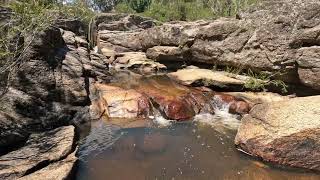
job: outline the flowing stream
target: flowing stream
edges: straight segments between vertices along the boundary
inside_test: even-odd
[[[258,160],[238,151],[234,145],[234,139],[238,126],[240,125],[239,116],[228,113],[228,104],[218,103],[216,106],[214,115],[203,113],[195,116],[194,119],[183,123],[176,123],[165,120],[158,112],[153,118],[154,126],[142,128],[134,128],[122,129],[114,125],[110,125],[103,120],[93,122],[81,132],[80,146],[78,156],[80,160],[77,171],[76,180],[153,180],[175,180],[179,179],[184,180],[221,180],[283,180],[313,180],[320,179],[320,175],[315,173],[302,170],[279,167],[264,163]]]

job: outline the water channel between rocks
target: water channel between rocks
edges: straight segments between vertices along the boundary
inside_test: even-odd
[[[216,108],[215,115],[203,113],[196,115],[193,121],[189,121],[181,123],[173,123],[167,127],[160,124],[165,121],[160,115],[156,115],[153,120],[155,125],[144,127],[139,127],[122,129],[115,125],[111,125],[108,121],[102,119],[91,123],[88,127],[82,128],[79,151],[78,153],[79,161],[76,176],[76,180],[134,180],[155,179],[159,180],[174,179],[189,180],[194,179],[198,180],[207,179],[214,180],[218,179],[235,180],[239,179],[248,180],[293,180],[313,180],[320,179],[320,175],[312,172],[308,172],[301,170],[279,167],[275,167],[248,156],[238,151],[234,145],[234,139],[238,127],[240,123],[238,116],[229,114],[227,108],[223,105]],[[110,83],[119,84],[130,88],[133,84],[140,83],[130,76],[120,77],[116,76]]]

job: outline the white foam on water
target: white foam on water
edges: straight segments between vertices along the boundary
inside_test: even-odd
[[[239,115],[237,115],[229,113],[229,109],[230,105],[221,101],[221,99],[217,97],[215,97],[212,102],[212,104],[215,110],[214,111],[215,114],[205,113],[199,114],[194,117],[194,121],[210,125],[218,131],[221,132],[227,130],[227,129],[232,130],[237,130],[240,125]]]
[[[154,115],[153,121],[154,123],[162,127],[166,127],[172,125],[172,122],[173,124],[174,120],[168,120],[163,117],[160,115],[156,115],[155,117]]]

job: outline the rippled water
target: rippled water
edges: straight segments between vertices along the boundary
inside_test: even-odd
[[[116,126],[106,124],[103,120],[92,122],[86,129],[82,131],[78,156],[80,160],[77,171],[76,180],[167,180],[239,180],[316,180],[320,179],[320,175],[310,172],[294,169],[286,169],[265,164],[236,150],[234,146],[234,138],[238,127],[240,123],[238,116],[229,114],[227,105],[215,100],[215,115],[207,114],[201,114],[196,116],[193,121],[182,123],[167,122],[159,113],[155,113],[154,117],[149,117],[154,120],[154,125],[147,128],[141,128],[121,129]],[[130,88],[135,81],[130,80],[130,83],[123,83]],[[120,79],[124,79],[118,76],[114,76]]]
[[[221,118],[205,115],[201,115],[197,117],[199,122],[207,122],[210,117],[212,121],[208,125],[200,123],[184,123],[174,124],[168,127],[162,128],[137,128],[122,130],[117,127],[106,125],[102,120],[92,124],[91,131],[88,136],[81,140],[80,149],[78,155],[80,159],[77,175],[77,180],[120,180],[167,179],[184,179],[182,180],[195,179],[199,180],[206,179],[227,179],[234,180],[241,179],[245,180],[270,179],[284,179],[307,180],[320,179],[319,175],[305,172],[298,170],[291,170],[272,167],[262,163],[237,151],[234,146],[233,142],[236,131],[234,130],[230,119],[224,122]]]

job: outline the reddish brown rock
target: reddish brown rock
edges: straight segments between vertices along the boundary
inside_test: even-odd
[[[223,102],[228,104],[234,102],[232,101],[236,101],[236,98],[234,96],[221,93],[216,93],[214,97],[219,98],[219,100],[221,100]]]
[[[231,103],[229,108],[229,112],[235,114],[248,114],[251,108],[250,104],[244,101],[234,101],[232,102]]]
[[[160,110],[166,118],[179,121],[192,119],[195,115],[202,111],[213,112],[213,108],[209,104],[209,100],[204,94],[209,92],[203,92],[199,90],[178,84],[166,76],[154,76],[142,80],[139,84],[135,89],[139,92],[146,95],[151,98],[153,102]]]
[[[224,103],[229,104],[229,112],[235,114],[245,114],[249,113],[250,109],[252,108],[251,104],[243,100],[231,95],[220,93],[218,95],[217,93],[214,97],[221,101],[220,103]]]

